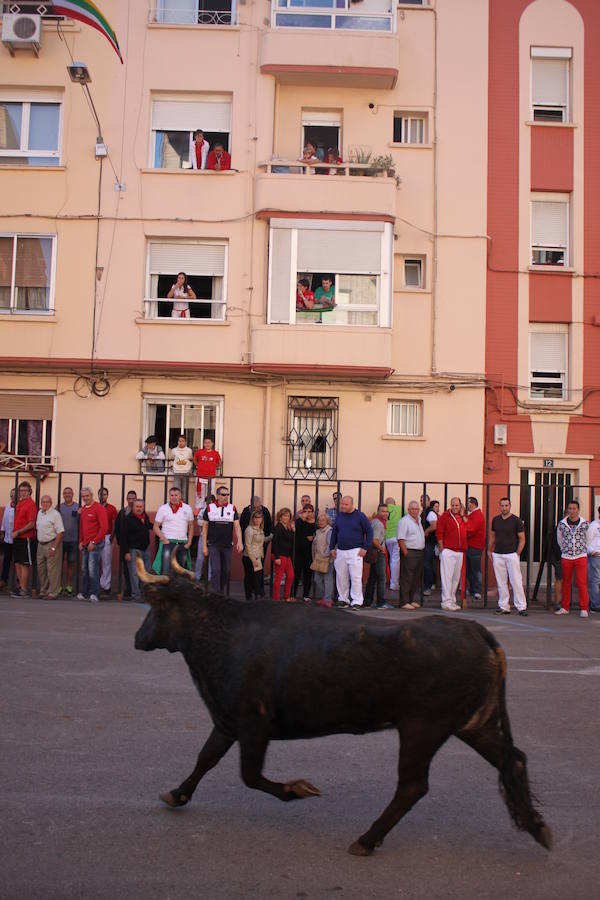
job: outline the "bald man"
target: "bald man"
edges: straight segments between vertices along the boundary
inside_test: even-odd
[[[52,498],[46,493],[40,500],[40,509],[37,514],[36,525],[38,539],[37,556],[37,569],[40,586],[40,597],[50,600],[55,600],[60,592],[63,554],[62,547],[64,528],[62,517],[58,511],[52,507]]]
[[[373,529],[367,517],[355,507],[351,496],[343,496],[341,503],[341,508],[333,525],[330,541],[331,556],[334,560],[339,606],[357,609],[363,606],[362,578],[364,557],[373,540]]]

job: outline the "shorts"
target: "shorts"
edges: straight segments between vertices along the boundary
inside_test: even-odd
[[[67,542],[63,541],[63,560],[65,557],[68,563],[73,563],[77,562],[78,548],[77,542]]]
[[[13,562],[16,564],[31,566],[37,550],[37,541],[33,538],[15,538],[13,546]]]

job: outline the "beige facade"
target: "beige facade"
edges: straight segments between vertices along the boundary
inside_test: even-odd
[[[483,466],[486,272],[487,4],[463,0],[389,6],[385,0],[349,5],[341,18],[372,19],[383,30],[333,27],[331,10],[321,27],[299,27],[306,12],[253,0],[233,9],[231,25],[178,22],[191,4],[103,1],[102,8],[120,38],[124,67],[98,32],[73,22],[44,25],[40,53],[0,48],[0,129],[13,153],[0,155],[0,266],[0,396],[14,454],[35,455],[38,445],[18,422],[15,397],[51,396],[53,408],[42,451],[60,471],[137,472],[136,453],[150,431],[171,447],[181,426],[196,446],[204,434],[214,436],[228,476],[478,482]],[[229,148],[232,169],[225,172],[189,169],[188,137],[197,127]],[[327,274],[335,281],[336,307],[316,314],[296,309],[296,280],[307,274],[313,291]],[[68,79],[69,54],[86,64],[109,158],[95,159],[96,128],[82,87]],[[304,141],[338,146],[343,164],[335,175],[297,164]],[[181,268],[204,303],[191,304],[192,318],[172,318],[166,295]],[[34,148],[52,141],[56,131],[54,157],[36,157]],[[41,274],[30,275],[36,253]]]

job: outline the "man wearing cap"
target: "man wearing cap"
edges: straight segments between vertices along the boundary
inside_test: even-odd
[[[165,454],[163,448],[159,445],[156,435],[152,434],[147,437],[144,445],[140,451],[136,454],[136,459],[145,462],[144,468],[146,472],[163,472],[165,464]]]

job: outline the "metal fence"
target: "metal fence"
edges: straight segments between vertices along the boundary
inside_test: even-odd
[[[216,476],[212,485],[213,491],[220,483],[228,486],[231,500],[240,512],[257,494],[274,515],[284,506],[298,511],[303,494],[309,495],[316,511],[337,508],[332,494],[353,496],[354,505],[370,516],[375,513],[379,503],[391,498],[406,511],[411,499],[421,503],[424,497],[439,501],[441,509],[447,509],[453,496],[458,496],[466,506],[468,497],[475,496],[485,517],[486,544],[482,562],[483,588],[481,604],[488,607],[488,592],[493,586],[493,573],[487,553],[493,517],[499,513],[499,499],[505,496],[511,500],[512,510],[525,522],[526,544],[521,557],[527,601],[536,601],[542,585],[545,605],[551,604],[553,576],[552,566],[548,564],[553,546],[556,524],[565,513],[567,503],[574,498],[580,502],[582,515],[589,519],[595,518],[600,495],[600,486],[583,486],[560,481],[537,480],[532,484],[437,481],[406,481],[341,479],[326,482],[318,479],[263,478],[255,476]],[[96,497],[100,489],[108,488],[110,502],[119,509],[125,507],[127,491],[133,490],[144,500],[150,517],[162,503],[167,502],[169,488],[173,485],[173,476],[170,472],[158,473],[70,472],[62,471],[33,476],[20,471],[0,474],[0,507],[8,502],[10,488],[26,480],[32,485],[37,505],[42,494],[49,494],[55,504],[61,502],[63,488],[71,486],[77,499],[83,487],[90,487]],[[190,475],[186,500],[195,507],[196,479]],[[242,581],[240,560],[232,568],[232,582]],[[117,582],[120,591],[122,573],[118,571]]]

